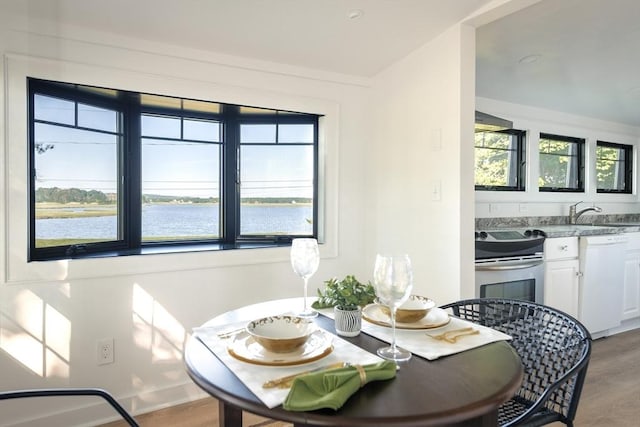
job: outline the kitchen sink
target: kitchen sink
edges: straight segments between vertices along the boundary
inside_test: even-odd
[[[585,230],[604,229],[609,228],[609,225],[597,224],[563,224],[561,225],[551,225],[539,226],[542,230],[567,231],[571,231],[575,230],[578,231]]]
[[[593,235],[616,234],[622,231],[619,227],[613,227],[608,225],[594,224],[563,224],[561,225],[549,225],[539,226],[539,228],[547,233],[549,237],[559,237],[558,234],[566,236],[577,235]]]

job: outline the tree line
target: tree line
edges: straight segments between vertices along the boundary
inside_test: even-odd
[[[45,202],[62,204],[71,203],[115,204],[117,199],[115,193],[105,193],[98,190],[86,190],[75,188],[64,188],[53,187],[49,188],[38,188],[35,193],[36,203],[41,203]],[[201,197],[181,196],[142,194],[142,203],[219,203],[219,198],[215,197]],[[300,197],[251,197],[249,198],[242,198],[242,203],[268,203],[277,204],[300,203],[311,203],[311,199]]]

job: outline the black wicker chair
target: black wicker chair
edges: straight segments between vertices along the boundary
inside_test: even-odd
[[[23,398],[61,396],[96,396],[105,400],[112,408],[116,410],[125,421],[132,427],[139,427],[139,425],[135,420],[109,393],[104,390],[95,388],[58,388],[54,389],[35,389],[29,390],[7,391],[0,392],[0,400]]]
[[[442,306],[443,309],[450,309],[455,316],[504,332],[512,337],[510,343],[521,357],[524,369],[524,377],[523,384],[514,397],[499,408],[499,426],[542,426],[558,420],[568,426],[573,425],[591,353],[591,337],[588,331],[579,321],[564,313],[544,305],[518,300],[484,298],[464,300]]]

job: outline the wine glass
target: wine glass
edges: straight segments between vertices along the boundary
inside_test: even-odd
[[[410,258],[407,254],[402,255],[390,256],[377,254],[374,270],[374,283],[376,294],[381,303],[387,305],[390,310],[390,318],[392,330],[392,341],[390,346],[377,349],[377,354],[384,359],[396,361],[405,361],[411,359],[411,352],[396,346],[396,309],[409,298],[413,287],[413,276]]]
[[[307,290],[309,278],[317,271],[319,264],[319,251],[316,238],[297,238],[292,240],[291,253],[291,264],[294,272],[304,280],[304,310],[296,315],[309,318],[317,316],[319,313],[307,307]]]

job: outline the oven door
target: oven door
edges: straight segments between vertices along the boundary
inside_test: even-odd
[[[475,261],[475,277],[476,297],[483,298],[502,298],[517,299],[542,303],[544,299],[543,291],[544,287],[544,262],[541,256],[502,258]]]

